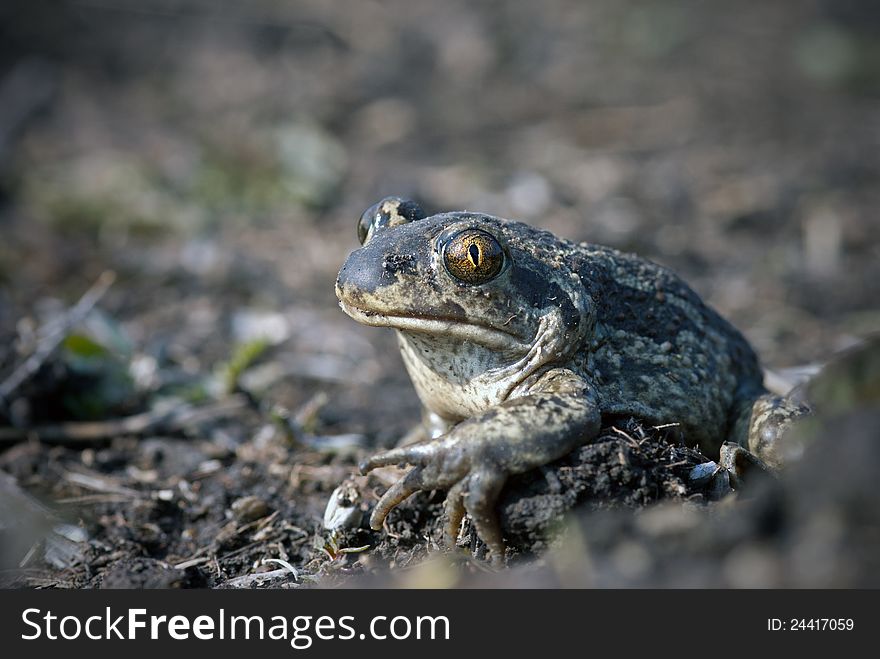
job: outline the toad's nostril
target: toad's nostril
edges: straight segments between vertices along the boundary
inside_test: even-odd
[[[417,261],[416,257],[410,254],[394,253],[390,253],[383,261],[383,267],[387,274],[392,275],[404,274],[413,275],[417,274]]]

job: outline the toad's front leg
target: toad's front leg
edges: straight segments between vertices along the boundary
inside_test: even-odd
[[[421,490],[448,489],[446,503],[446,533],[449,541],[453,543],[465,511],[470,514],[478,534],[488,546],[495,562],[500,562],[504,554],[504,545],[495,506],[502,487],[508,477],[546,464],[565,455],[575,448],[595,438],[600,426],[600,413],[593,390],[587,383],[569,371],[555,370],[546,374],[524,394],[488,409],[480,416],[462,422],[441,437],[381,453],[361,464],[361,471],[365,473],[377,467],[403,463],[414,465],[413,469],[386,492],[374,509],[370,522],[372,529],[379,530],[389,512],[410,495]]]

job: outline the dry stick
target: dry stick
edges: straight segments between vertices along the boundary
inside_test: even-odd
[[[281,568],[272,571],[245,575],[226,580],[223,585],[233,588],[250,588],[256,585],[281,579],[289,580],[293,575],[288,568]],[[295,577],[293,582],[296,583]]]
[[[216,403],[197,407],[184,404],[170,409],[150,411],[122,418],[95,422],[72,422],[27,428],[0,427],[0,442],[20,441],[33,435],[45,443],[88,442],[102,440],[124,435],[138,435],[161,427],[165,430],[175,430],[186,426],[232,415],[246,407],[248,403],[244,396],[238,395]]]
[[[37,372],[44,363],[54,352],[61,345],[71,328],[83,320],[97,303],[106,293],[117,277],[113,271],[105,271],[80,299],[66,314],[64,319],[55,330],[51,332],[40,341],[33,353],[6,378],[0,385],[0,405],[5,406],[13,392]]]

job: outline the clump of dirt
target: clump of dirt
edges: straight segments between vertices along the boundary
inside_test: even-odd
[[[194,587],[201,587],[207,585],[200,572],[191,568],[185,571],[176,569],[156,559],[138,557],[119,560],[102,573],[100,587],[106,589],[156,589]]]
[[[607,426],[595,441],[546,466],[509,479],[499,499],[498,511],[507,547],[507,559],[514,561],[536,558],[548,549],[564,527],[566,517],[580,510],[629,508],[636,509],[666,500],[699,503],[711,499],[707,483],[691,481],[689,475],[694,466],[708,460],[699,451],[682,444],[675,428],[651,428],[631,419],[620,422],[621,427]],[[367,529],[365,514],[360,519],[359,528],[343,535],[349,546],[375,545],[375,554],[391,565],[408,566],[443,548],[444,492],[418,493],[398,506],[388,517],[385,530],[377,533]],[[468,548],[475,557],[486,558],[487,549],[466,517],[457,545]],[[372,504],[384,488],[371,492]]]
[[[708,460],[698,450],[669,442],[662,432],[630,420],[623,430],[612,428],[605,431],[596,442],[584,446],[562,459],[544,468],[512,478],[500,503],[502,527],[512,546],[523,556],[535,556],[545,549],[561,526],[565,515],[577,508],[641,507],[667,500],[706,501],[706,486],[695,486],[688,476],[694,466]]]

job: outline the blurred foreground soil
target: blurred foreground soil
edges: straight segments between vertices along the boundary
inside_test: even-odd
[[[389,193],[418,198],[429,211],[475,209],[540,225],[568,238],[612,245],[669,265],[743,331],[772,370],[820,363],[880,331],[880,7],[857,1],[703,3],[665,0],[436,3],[221,2],[166,0],[147,3],[32,0],[0,8],[0,584],[33,587],[294,587],[306,584],[676,586],[877,586],[880,525],[876,342],[817,394],[831,410],[803,432],[804,459],[789,471],[717,501],[687,480],[691,467],[709,459],[638,423],[604,432],[602,440],[508,486],[501,504],[513,567],[499,574],[487,571],[476,539],[459,554],[444,554],[437,545],[442,494],[419,495],[390,517],[388,533],[326,531],[322,521],[327,500],[368,451],[393,445],[419,418],[418,404],[389,333],[357,326],[336,308],[333,278],[356,241],[355,223],[363,209]],[[370,495],[388,483],[369,480]]]

